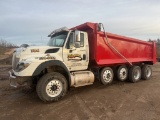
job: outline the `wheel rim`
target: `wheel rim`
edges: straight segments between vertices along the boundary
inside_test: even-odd
[[[137,68],[134,72],[134,77],[137,81],[140,77],[140,70],[138,69]]]
[[[147,66],[146,72],[146,76],[149,78],[151,75],[151,69],[148,67]]]
[[[123,67],[120,71],[120,77],[122,80],[126,78],[127,76],[127,70],[124,68]]]
[[[103,78],[105,82],[110,82],[112,79],[112,72],[110,70],[106,70],[103,75]]]
[[[59,95],[62,91],[62,84],[59,80],[55,79],[53,80],[51,80],[46,86],[46,91],[47,95],[51,97],[55,97]]]

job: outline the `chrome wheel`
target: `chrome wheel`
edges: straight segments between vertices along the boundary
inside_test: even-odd
[[[137,68],[134,72],[134,77],[136,80],[140,78],[141,73],[139,72],[142,72],[138,69]]]
[[[121,65],[120,67],[119,65],[117,72],[117,76],[118,80],[123,81],[125,81],[127,79],[128,75],[128,69],[125,65]]]
[[[103,74],[103,78],[105,82],[110,82],[112,80],[113,76],[111,71],[110,70],[106,70]]]
[[[120,71],[120,77],[121,79],[125,79],[127,76],[127,70],[124,68],[123,67]]]
[[[152,74],[152,68],[148,65],[143,65],[142,68],[142,79],[146,80],[150,79],[150,78]]]
[[[148,79],[150,77],[152,73],[150,67],[147,67],[146,71],[146,75]]]
[[[63,88],[61,81],[60,81],[56,79],[52,80],[49,82],[48,83],[46,86],[46,91],[47,95],[51,97],[55,97],[59,95],[60,93],[61,95],[62,90],[62,86]]]
[[[129,80],[134,83],[139,81],[141,78],[141,70],[140,66],[132,66],[129,71]]]
[[[100,72],[100,80],[103,85],[106,85],[112,83],[114,74],[112,68],[108,67],[104,67]]]

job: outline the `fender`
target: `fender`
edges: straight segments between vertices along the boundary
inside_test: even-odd
[[[49,60],[51,61],[46,61],[40,64],[36,69],[32,75],[32,76],[36,76],[40,74],[40,72],[46,68],[46,67],[51,66],[55,66],[53,65],[59,66],[63,68],[64,68],[64,69],[67,73],[69,77],[68,83],[69,81],[69,87],[71,83],[71,78],[69,70],[67,68],[64,63],[58,60]]]

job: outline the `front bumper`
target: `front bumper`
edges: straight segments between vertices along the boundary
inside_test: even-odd
[[[9,76],[10,86],[16,88],[18,87],[18,84],[16,80],[16,77],[12,71],[9,71]]]
[[[12,70],[8,72],[10,73],[9,74],[10,86],[16,88],[20,86],[22,86],[27,85],[24,83],[28,83],[26,84],[29,85],[32,83],[32,78],[28,76],[22,76],[24,77],[20,76],[16,76]]]

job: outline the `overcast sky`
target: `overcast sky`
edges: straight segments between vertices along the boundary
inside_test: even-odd
[[[160,0],[0,0],[0,39],[4,39],[15,44],[20,45],[24,43],[40,45],[42,44],[46,44],[49,38],[46,36],[53,30],[65,26],[69,28],[86,22],[102,22],[104,25],[107,32],[109,32],[122,35],[136,38],[144,40],[148,40],[149,38],[154,39],[160,38]]]

